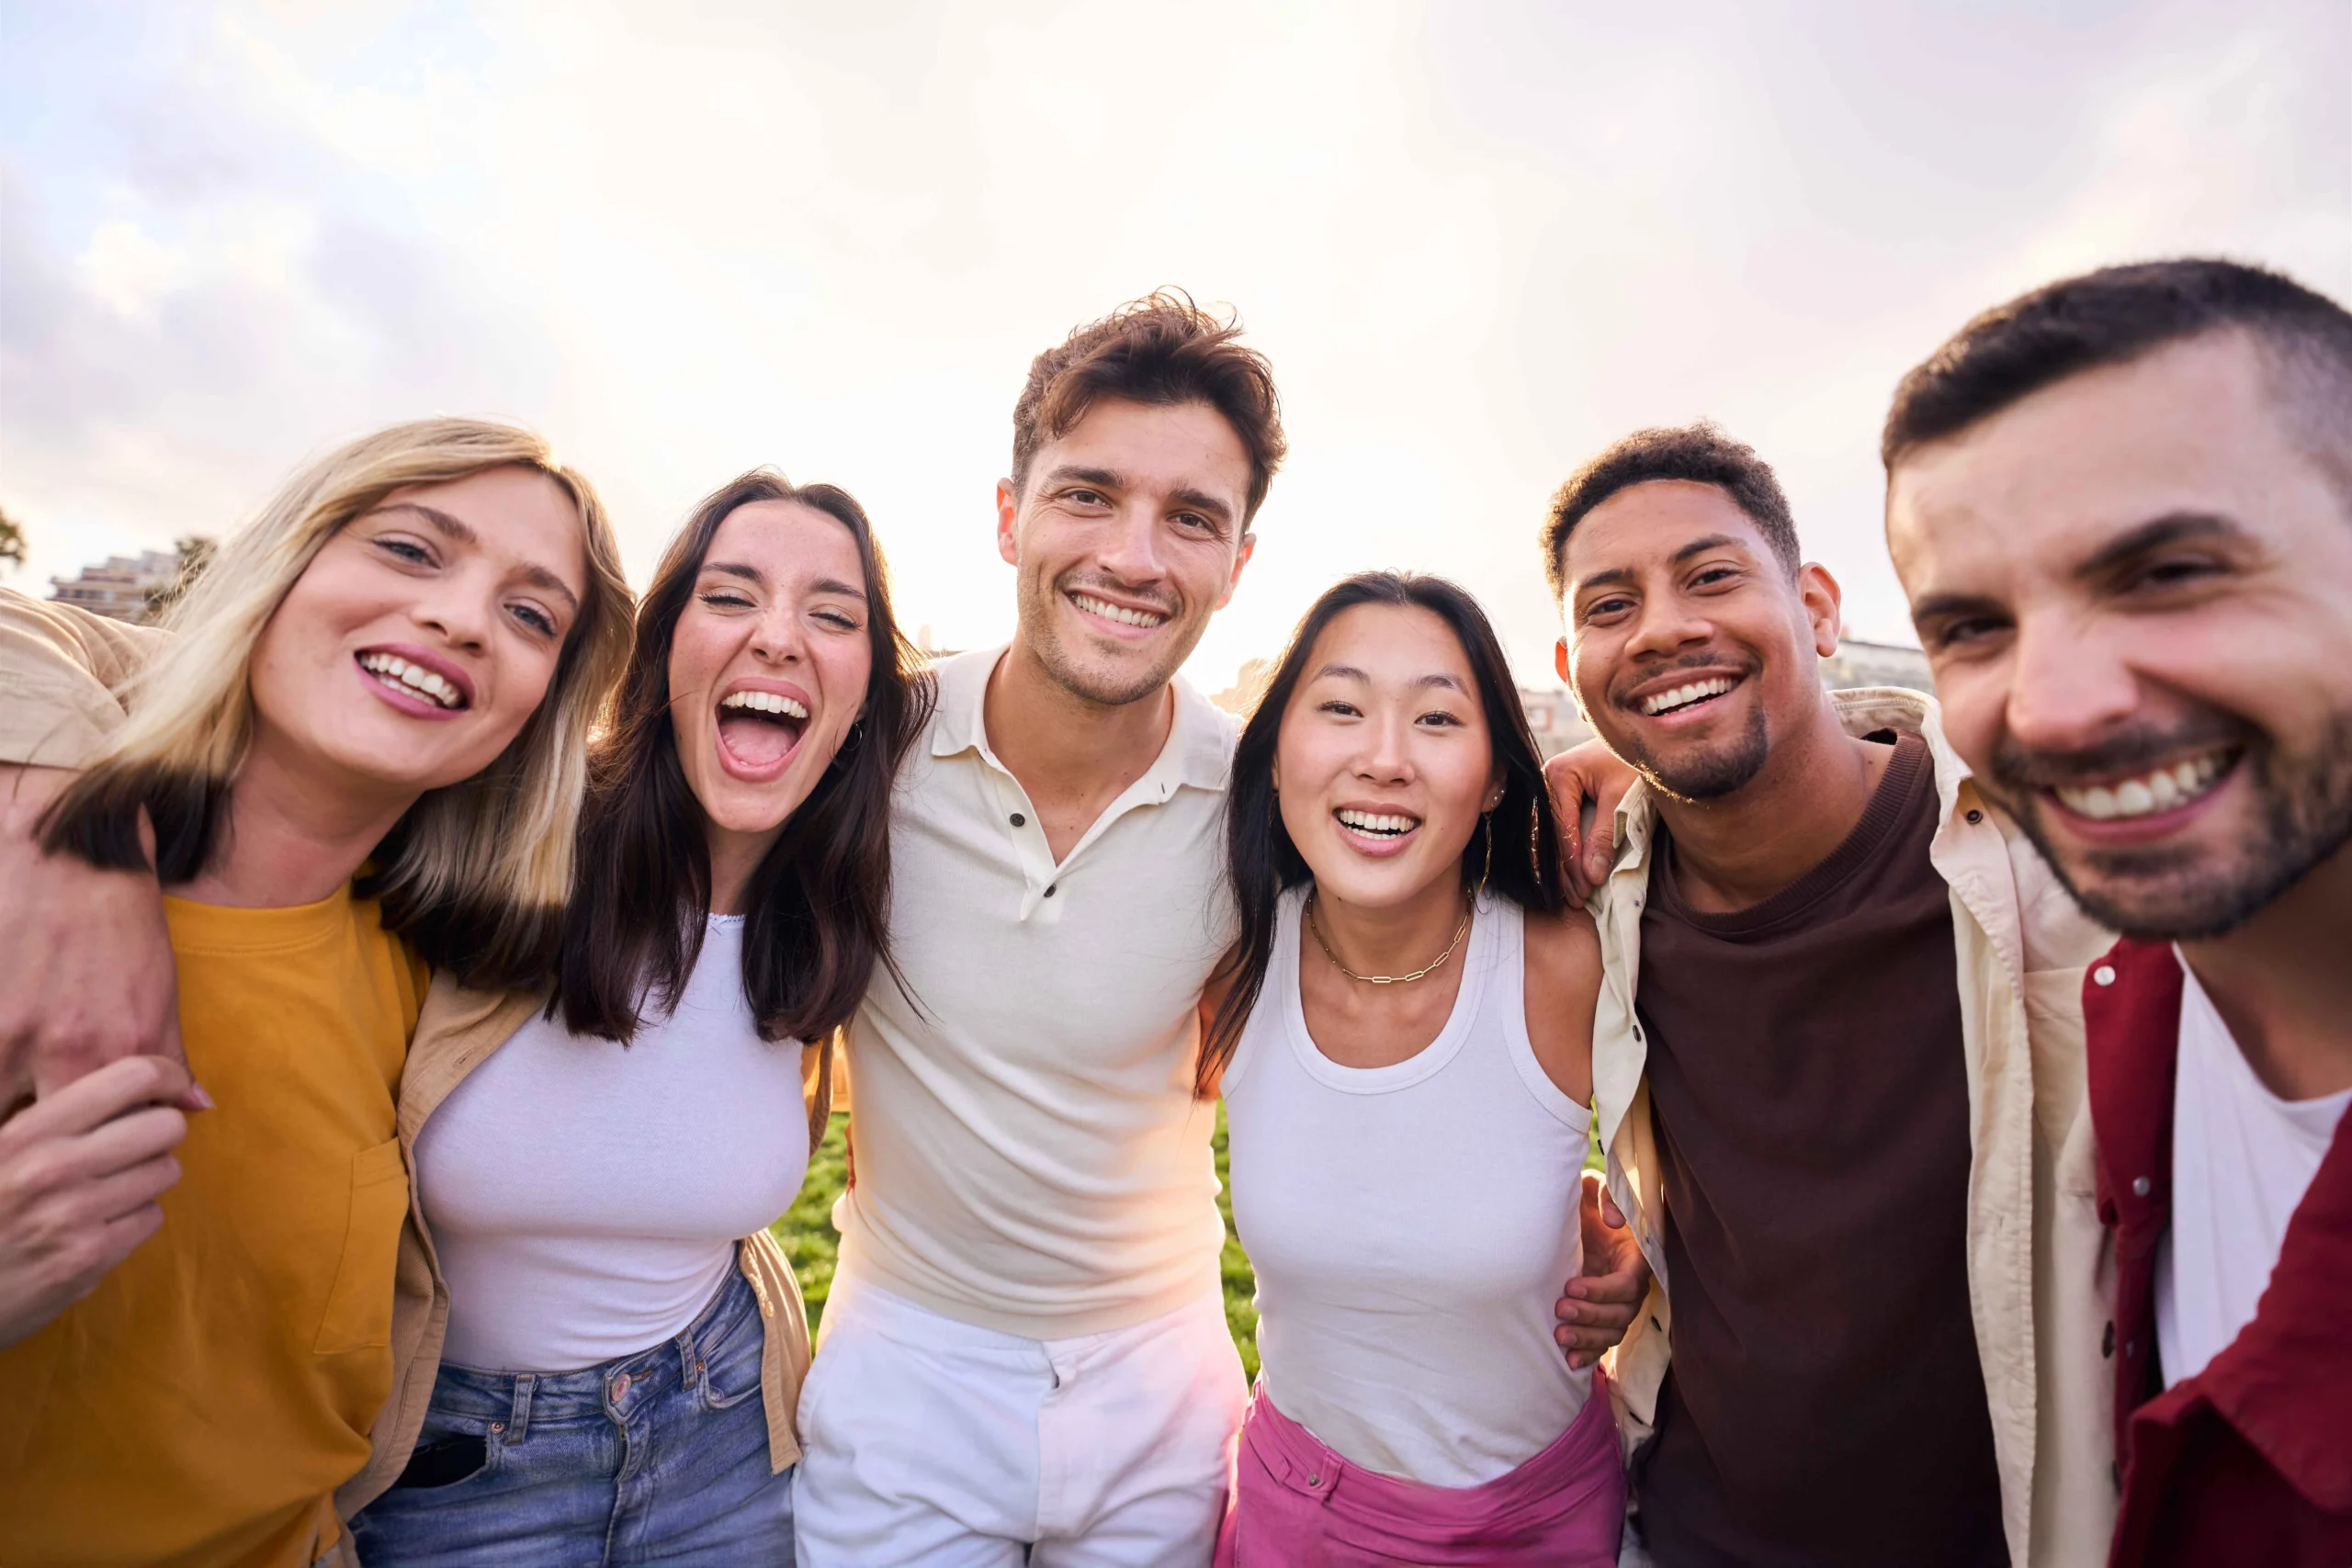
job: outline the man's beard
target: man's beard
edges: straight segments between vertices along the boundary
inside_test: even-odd
[[[1024,642],[1054,682],[1080,701],[1105,707],[1124,706],[1154,695],[1169,683],[1192,650],[1193,641],[1180,635],[1170,639],[1164,658],[1144,672],[1133,676],[1091,669],[1063,643],[1056,607],[1068,592],[1089,592],[1097,585],[1071,579],[1023,586],[1019,610]],[[1171,625],[1181,617],[1181,603],[1157,605],[1167,613]],[[1111,590],[1127,598],[1136,596],[1125,590]]]
[[[1770,757],[1770,739],[1761,702],[1750,706],[1748,722],[1740,736],[1701,754],[1662,762],[1628,735],[1620,756],[1657,789],[1679,801],[1693,804],[1721,799],[1746,786],[1761,772]]]
[[[2237,721],[2217,721],[2165,736],[2144,732],[2121,737],[2086,752],[2041,753],[2005,746],[1993,757],[1991,782],[2030,840],[2086,914],[2111,929],[2144,941],[2196,941],[2224,936],[2258,914],[2352,840],[2352,712],[2335,716],[2316,750],[2302,756],[2283,751],[2268,735]],[[2059,852],[2045,824],[2042,788],[2143,772],[2163,759],[2229,742],[2244,747],[2238,762],[2253,798],[2252,818],[2234,855],[2178,843],[2140,848],[2077,848],[2080,865],[2071,867]]]

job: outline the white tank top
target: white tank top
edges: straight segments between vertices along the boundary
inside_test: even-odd
[[[1555,1086],[1536,1060],[1524,1026],[1522,911],[1508,898],[1482,898],[1464,953],[1458,998],[1440,1036],[1412,1058],[1383,1068],[1348,1068],[1325,1056],[1308,1035],[1298,987],[1300,891],[1283,896],[1266,985],[1226,1077],[1232,1204],[1240,1239],[1256,1271],[1261,1382],[1272,1404],[1351,1462],[1426,1484],[1461,1488],[1498,1478],[1544,1450],[1572,1423],[1591,1391],[1591,1371],[1571,1372],[1553,1337],[1555,1302],[1580,1266],[1579,1182],[1591,1117]]]
[[[563,1371],[595,1365],[660,1345],[691,1324],[734,1265],[734,1241],[767,1226],[795,1201],[810,1157],[797,1043],[760,1040],[741,985],[742,918],[712,916],[694,970],[673,1013],[650,1019],[630,1044],[578,1035],[536,1014],[451,1092],[418,1135],[415,1160],[424,1210],[451,1295],[444,1359],[486,1371]]]

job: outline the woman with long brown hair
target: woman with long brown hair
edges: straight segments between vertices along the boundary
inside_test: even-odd
[[[574,892],[546,983],[501,994],[435,993],[413,1055],[401,1114],[414,1174],[413,1224],[437,1274],[436,1316],[388,1405],[375,1463],[353,1488],[355,1534],[370,1566],[458,1560],[725,1562],[790,1560],[794,1405],[810,1349],[796,1283],[764,1226],[794,1199],[824,1122],[829,1038],[852,1016],[877,964],[887,966],[888,805],[899,761],[928,711],[929,685],[892,615],[884,565],[865,513],[845,491],[758,469],[706,498],[671,545],[644,599],[610,730],[593,750]]]

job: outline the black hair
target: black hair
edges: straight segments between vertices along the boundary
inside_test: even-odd
[[[1642,483],[1661,480],[1682,480],[1713,486],[1724,492],[1758,528],[1774,555],[1793,579],[1803,561],[1790,505],[1772,470],[1751,447],[1732,438],[1710,422],[1687,426],[1642,428],[1620,439],[1583,465],[1555,492],[1540,536],[1547,580],[1556,601],[1565,597],[1564,548],[1569,535],[1585,515],[1622,491]]]
[[[1496,763],[1504,779],[1502,796],[1460,857],[1462,886],[1473,889],[1484,874],[1493,890],[1536,912],[1555,912],[1566,905],[1559,838],[1538,749],[1498,640],[1484,610],[1466,591],[1443,578],[1419,574],[1368,572],[1346,578],[1325,592],[1302,617],[1236,747],[1227,797],[1227,870],[1240,928],[1237,943],[1220,975],[1228,988],[1204,1037],[1196,1074],[1196,1092],[1205,1095],[1233,1055],[1271,967],[1280,897],[1313,875],[1281,820],[1273,781],[1280,726],[1320,636],[1345,610],[1366,604],[1423,609],[1443,620],[1457,638],[1473,672]]]

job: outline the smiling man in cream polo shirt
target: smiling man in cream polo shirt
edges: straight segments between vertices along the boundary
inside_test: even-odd
[[[805,1451],[795,1491],[802,1564],[1205,1564],[1225,1498],[1225,1450],[1246,1394],[1220,1301],[1212,1105],[1193,1099],[1197,998],[1231,936],[1222,887],[1222,815],[1231,722],[1174,675],[1250,558],[1249,527],[1285,448],[1269,367],[1226,325],[1181,299],[1154,295],[1080,330],[1037,358],[1015,410],[1012,477],[997,487],[999,548],[1018,571],[1019,630],[1012,645],[944,661],[934,718],[907,762],[894,812],[892,948],[907,985],[877,980],[850,1034],[857,1177],[837,1213],[844,1241],[820,1355],[799,1406]]]

